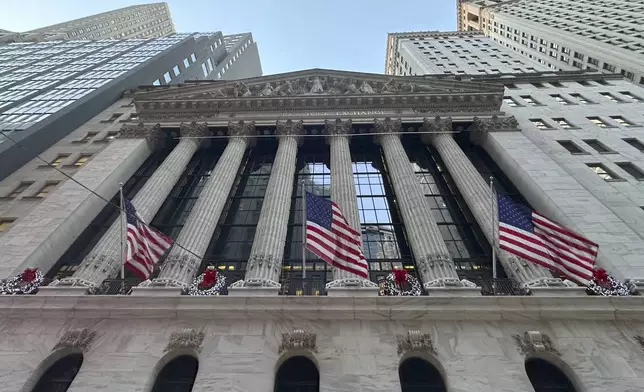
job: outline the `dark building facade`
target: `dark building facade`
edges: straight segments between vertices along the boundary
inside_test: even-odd
[[[141,85],[163,85],[181,83],[187,80],[212,79],[226,79],[232,76],[249,77],[261,75],[261,66],[256,45],[250,33],[237,35],[233,45],[225,45],[226,39],[220,32],[207,33],[177,34],[172,36],[153,39],[132,39],[124,40],[24,42],[0,45],[0,59],[4,61],[0,67],[0,129],[14,140],[24,145],[28,151],[4,138],[0,138],[0,180],[5,177],[119,99],[125,90]]]

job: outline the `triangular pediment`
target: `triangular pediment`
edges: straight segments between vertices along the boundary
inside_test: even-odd
[[[500,85],[496,85],[436,77],[398,76],[320,69],[306,70],[231,81],[195,81],[175,86],[147,88],[143,87],[134,93],[137,101],[217,100],[224,99],[255,98],[273,98],[312,97],[365,96],[438,94],[442,95],[493,94],[502,94],[504,88]]]

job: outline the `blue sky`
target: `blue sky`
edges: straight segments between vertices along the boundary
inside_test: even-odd
[[[259,46],[264,75],[316,67],[378,73],[383,73],[387,32],[430,30],[456,30],[456,0],[202,0],[168,0],[177,31],[184,32],[221,30],[224,34],[251,31]],[[123,0],[98,1],[90,0],[0,0],[0,29],[23,31],[143,2]]]

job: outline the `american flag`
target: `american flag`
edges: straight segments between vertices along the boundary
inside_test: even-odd
[[[598,245],[586,238],[554,222],[522,205],[513,202],[508,196],[497,194],[499,218],[499,244],[500,248],[529,261],[557,272],[574,281],[587,285],[592,281],[598,249]]]
[[[339,207],[336,203],[319,196],[306,192],[306,248],[334,267],[347,271],[366,279],[368,278],[368,266],[360,245],[361,233],[349,226]]]
[[[165,253],[173,244],[173,240],[150,227],[141,219],[132,203],[128,199],[123,199],[126,214],[127,244],[125,266],[144,279],[148,279],[152,273],[154,267]]]

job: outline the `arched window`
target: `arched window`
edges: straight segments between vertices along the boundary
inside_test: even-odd
[[[577,392],[574,386],[568,377],[556,366],[547,361],[540,358],[529,358],[525,364],[526,372],[534,388],[535,392]]]
[[[275,382],[274,392],[319,392],[319,373],[316,365],[309,359],[303,356],[296,356],[288,359],[280,366],[277,372]]]
[[[447,390],[443,379],[439,371],[431,364],[426,360],[416,357],[411,357],[402,362],[399,368],[399,375],[402,392],[446,392]]]
[[[58,360],[45,371],[32,391],[33,392],[63,392],[67,391],[80,369],[83,362],[83,355],[79,353],[67,355]]]
[[[191,392],[194,384],[198,369],[198,360],[194,357],[190,355],[182,355],[173,359],[162,368],[157,377],[153,387],[152,392]]]

